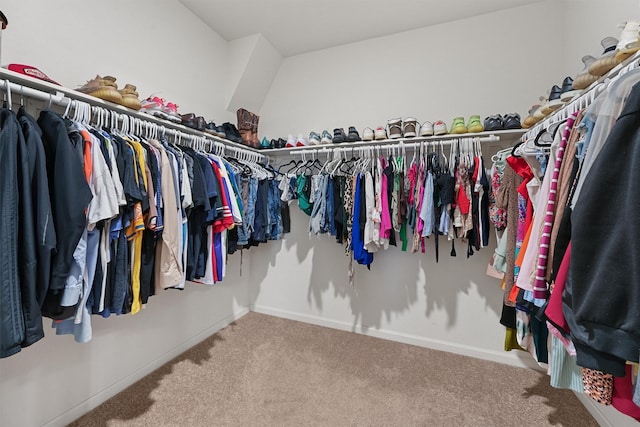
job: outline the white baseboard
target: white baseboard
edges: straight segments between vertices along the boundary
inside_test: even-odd
[[[163,365],[217,332],[231,323],[241,318],[249,312],[249,307],[245,307],[232,315],[225,318],[182,343],[141,368],[121,379],[79,404],[70,409],[54,419],[43,425],[49,427],[65,426],[90,411],[136,382],[148,375]]]
[[[586,395],[579,393],[574,393],[579,400],[600,426],[607,427],[636,427],[639,425],[636,420],[618,411],[611,406],[606,406],[598,403]]]
[[[434,339],[382,329],[365,328],[345,322],[333,320],[311,315],[303,314],[258,305],[254,305],[249,308],[255,312],[321,326],[365,335],[397,342],[443,351],[514,366],[541,370],[538,364],[530,357],[518,357],[518,352],[500,352]]]
[[[606,417],[602,411],[603,406],[582,393],[574,393],[575,395],[600,426],[605,427],[614,427],[614,424]]]

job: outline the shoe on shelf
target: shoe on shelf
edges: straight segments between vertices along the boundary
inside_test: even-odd
[[[402,132],[405,138],[411,138],[416,137],[418,128],[419,126],[416,119],[412,117],[405,118],[402,124]]]
[[[281,138],[278,138],[275,148],[282,149],[280,148],[285,148],[287,143],[287,139],[286,141],[285,139],[280,137]]]
[[[433,124],[434,134],[434,135],[439,136],[444,135],[448,133],[447,127],[444,121],[440,120],[438,120]]]
[[[160,98],[156,96],[150,96],[141,102],[141,111],[145,112],[151,115],[165,119],[167,118],[163,110],[165,102],[164,99]]]
[[[562,89],[557,85],[555,85],[551,88],[548,99],[546,103],[541,106],[541,111],[545,116],[550,114],[559,108],[563,105],[561,98]]]
[[[581,90],[586,88],[599,79],[598,77],[593,75],[589,73],[589,68],[595,60],[594,56],[588,55],[582,57],[582,61],[584,65],[583,70],[574,78],[573,85],[573,89],[577,89]]]
[[[175,103],[171,102],[167,102],[166,104],[161,107],[162,111],[166,117],[166,119],[176,123],[180,123],[181,121],[181,117],[179,113],[178,112],[178,107]]]
[[[211,121],[207,123],[204,130],[205,132],[213,135],[218,136],[217,126],[216,126],[214,122]]]
[[[476,133],[483,132],[484,128],[481,122],[480,117],[479,115],[472,115],[469,119],[467,126],[467,129],[469,133]]]
[[[363,129],[362,141],[373,141],[374,139],[374,130],[368,127],[367,127]]]
[[[454,117],[451,127],[450,134],[463,134],[468,132],[467,126],[465,125],[464,118],[462,117],[456,117],[455,119]]]
[[[522,124],[522,128],[528,129],[537,123],[537,121],[534,117],[534,112],[541,106],[538,104],[534,105],[533,105],[529,111],[527,116]]]
[[[387,133],[384,127],[380,126],[378,126],[374,131],[374,137],[376,141],[385,140],[388,138]]]
[[[81,87],[76,89],[78,91],[104,100],[118,104],[123,104],[123,98],[120,92],[118,92],[117,84],[115,82],[115,78],[110,76],[100,77],[98,74],[94,79],[90,80]]]
[[[301,147],[308,146],[309,144],[309,142],[304,138],[303,134],[299,134],[296,140],[296,145],[297,147]]]
[[[205,128],[205,132],[209,133],[216,136],[220,138],[224,138],[227,136],[226,135],[222,129],[222,126],[220,126],[216,125],[214,121],[210,121],[206,124]]]
[[[356,128],[352,126],[348,128],[348,133],[346,137],[346,142],[356,142],[361,140],[360,136]]]
[[[224,129],[222,125],[217,125],[216,128],[218,132],[218,137],[227,139],[225,138],[227,137]]]
[[[579,95],[581,91],[573,89],[573,79],[567,75],[563,81],[561,91],[561,95],[560,100],[564,103],[569,102]]]
[[[225,138],[230,141],[235,142],[243,145],[243,141],[241,136],[238,130],[235,125],[229,122],[225,122],[224,124],[223,122],[222,128],[226,136]]]
[[[296,146],[296,138],[291,134],[289,134],[285,145],[286,148],[292,148]]]
[[[426,121],[421,125],[420,130],[420,135],[421,137],[432,136],[434,135],[434,127],[432,123],[428,121]]]
[[[203,132],[205,131],[206,127],[206,121],[203,116],[197,116],[195,120],[195,129],[200,131]]]
[[[321,144],[331,144],[333,141],[333,137],[330,132],[326,131],[328,130],[323,130],[321,140]]]
[[[618,64],[621,62],[616,59],[615,51],[618,43],[617,39],[613,37],[606,37],[601,40],[601,44],[604,49],[602,55],[591,64],[589,68],[589,73],[595,76],[603,76]]]
[[[507,129],[520,129],[522,128],[520,115],[517,113],[509,113],[504,116],[504,128]]]
[[[272,145],[270,141],[265,137],[263,137],[259,145],[259,149],[268,149],[272,148]]]
[[[319,145],[321,142],[321,137],[317,133],[312,131],[313,132],[310,132],[308,141],[310,145]]]
[[[485,118],[484,123],[484,127],[485,131],[496,131],[505,129],[504,124],[504,120],[500,114],[495,114],[497,115],[492,115]]]
[[[124,88],[119,91],[123,99],[122,104],[126,107],[137,111],[141,109],[142,105],[139,99],[139,95],[136,90],[136,86],[130,84],[126,84]]]
[[[388,123],[387,123],[389,131],[388,130],[389,138],[390,139],[397,139],[402,138],[402,120],[401,118],[398,118],[394,119],[388,120]]]
[[[346,136],[343,128],[335,128],[333,137],[332,142],[335,144],[343,143],[346,142]]]
[[[640,49],[640,23],[636,21],[629,21],[625,23],[618,43],[616,47],[615,57],[618,62],[622,62],[628,58]]]
[[[181,123],[185,126],[191,128],[196,129],[196,117],[194,113],[189,113],[181,115]]]

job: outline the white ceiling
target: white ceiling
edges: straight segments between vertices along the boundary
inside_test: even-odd
[[[410,30],[538,2],[542,0],[178,0],[227,41],[260,33],[285,57]],[[430,41],[431,46],[436,45],[435,41]]]

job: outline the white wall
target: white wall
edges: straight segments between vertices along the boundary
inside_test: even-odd
[[[562,34],[560,15],[556,11],[554,1],[531,5],[407,32],[286,58],[261,110],[263,131],[268,138],[328,129],[353,125],[359,129],[386,124],[387,120],[396,117],[414,116],[421,122],[442,119],[449,125],[455,116],[483,115],[514,112],[525,114],[538,97],[546,92],[559,77],[555,65],[561,60],[561,51],[549,48],[556,45]],[[531,54],[545,50],[545,66],[536,66]]]
[[[138,85],[141,97],[157,92],[163,97],[179,104],[183,112],[193,111],[215,119],[234,116],[225,112],[225,98],[227,43],[202,23],[180,4],[173,0],[111,1],[66,0],[57,2],[27,0],[4,3],[2,9],[10,22],[3,34],[2,64],[14,62],[34,65],[65,86],[76,87],[97,74],[113,74],[121,84],[132,82]],[[105,319],[94,317],[93,341],[84,345],[76,344],[71,336],[55,336],[49,321],[45,320],[45,338],[14,356],[0,360],[0,426],[65,425],[151,371],[245,313],[249,304],[249,284],[246,269],[250,254],[245,254],[245,275],[240,277],[240,254],[231,256],[226,280],[212,288],[188,283],[185,291],[167,291],[151,298],[146,309],[134,316],[127,315]]]
[[[589,54],[597,58],[602,54],[603,49],[600,42],[604,37],[611,36],[619,38],[622,30],[619,25],[631,20],[640,21],[640,3],[636,0],[618,0],[614,1],[596,0],[564,0],[562,4],[563,8],[562,14],[563,30],[563,70],[562,75],[574,76],[583,69],[582,57]]]
[[[62,0],[53,2],[45,0],[23,0],[4,3],[2,9],[9,21],[7,29],[3,32],[1,64],[21,63],[35,66],[66,87],[77,88],[98,74],[115,76],[121,89],[127,82],[137,85],[141,100],[153,93],[177,104],[181,113],[195,112],[219,123],[233,117],[226,109],[225,100],[226,90],[228,43],[176,0],[111,0],[107,2],[95,0]]]
[[[601,54],[600,39],[608,34],[618,36],[617,24],[639,16],[638,1],[575,0],[561,2],[551,1],[292,57],[285,59],[261,111],[263,130],[270,138],[353,125],[359,129],[385,124],[387,119],[412,115],[420,121],[442,119],[450,125],[452,117],[460,115],[518,112],[524,117],[532,104],[567,75],[574,76],[581,68],[580,58],[586,53]],[[292,230],[280,247],[257,248],[252,261],[253,302],[255,310],[299,320],[508,363],[531,365],[530,355],[503,352],[504,329],[499,323],[502,295],[495,280],[486,276],[485,269],[493,248],[486,248],[466,260],[462,246],[457,246],[458,258],[450,258],[448,245],[441,246],[440,263],[433,261],[433,241],[429,241],[426,255],[401,253],[396,247],[385,253],[377,254],[371,271],[356,265],[356,284],[351,288],[346,277],[348,261],[341,246],[328,237],[308,237],[308,218],[292,205]],[[633,425],[634,421],[611,408],[594,404],[588,399],[581,399],[603,425]]]
[[[267,135],[281,135],[355,125],[359,129],[384,123],[389,118],[412,115],[420,120],[443,118],[449,124],[455,115],[502,113],[525,110],[558,74],[552,66],[534,70],[526,67],[534,45],[553,45],[561,35],[552,2],[532,5],[293,57],[286,58],[260,113],[264,119]],[[457,258],[449,257],[450,245],[441,238],[440,263],[434,263],[433,239],[427,243],[427,255],[402,253],[395,248],[377,255],[370,272],[358,265],[356,285],[352,288],[347,281],[347,258],[342,247],[328,237],[308,237],[308,218],[292,205],[293,230],[280,248],[258,248],[252,262],[252,278],[259,286],[255,291],[256,310],[378,335],[465,354],[518,364],[527,363],[517,353],[503,353],[504,329],[499,323],[502,299],[498,281],[484,274],[494,247],[483,249],[468,260],[462,245],[457,241]],[[531,40],[531,34],[539,31],[539,22],[549,22],[549,28]],[[547,53],[550,60],[560,61],[560,53],[552,50]],[[267,267],[262,260],[266,255],[272,261]]]

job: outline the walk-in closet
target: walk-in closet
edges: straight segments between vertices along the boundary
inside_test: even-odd
[[[640,3],[630,0],[341,1],[249,0],[66,0],[58,2],[35,0],[0,4],[0,426],[391,426],[490,425],[635,426],[640,420],[638,275],[637,150],[640,134]]]

